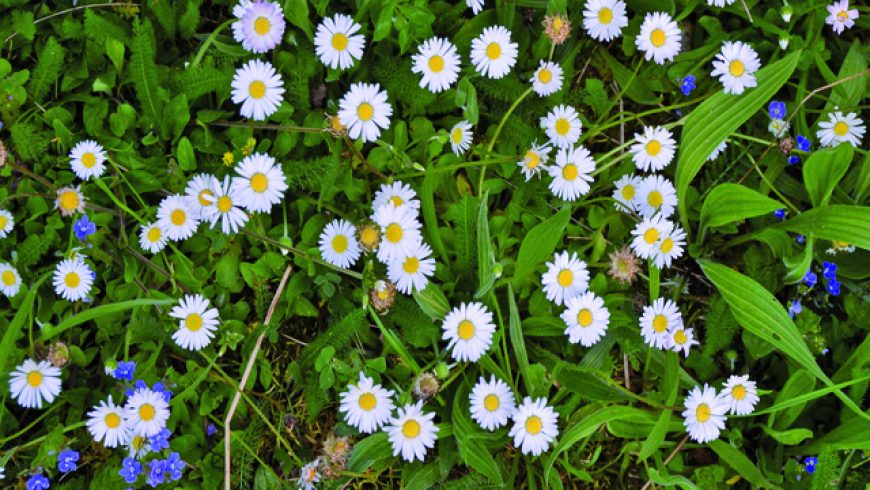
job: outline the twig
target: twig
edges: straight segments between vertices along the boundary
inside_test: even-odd
[[[741,2],[743,6],[748,17],[749,22],[753,24],[753,20],[752,15],[748,6],[745,0],[741,0]]]
[[[679,443],[673,450],[665,460],[662,466],[667,466],[673,459],[676,455],[682,448],[689,438],[688,433]],[[646,490],[651,486],[652,482],[651,480],[648,480],[641,490]]]
[[[346,134],[343,135],[343,139],[348,147],[352,150],[356,157],[360,159],[361,163],[372,172],[374,173],[383,180],[388,180],[387,176],[385,175],[376,168],[364,157],[360,151],[353,143]]]
[[[35,25],[55,17],[76,11],[92,8],[128,6],[139,6],[139,3],[110,3],[85,5],[74,7],[58,12],[46,16],[36,20],[32,23]],[[5,39],[4,44],[12,40],[18,33],[16,30]]]
[[[628,354],[624,354],[623,362],[624,364],[623,369],[624,367],[624,383],[627,390],[631,391],[630,374],[630,365],[629,361]]]
[[[231,490],[231,422],[238,405],[249,376],[267,330],[264,328],[260,334],[250,355],[240,382],[239,387],[235,394],[224,422],[225,448],[225,490]],[[291,273],[292,269],[292,264],[288,264],[264,319],[263,326],[268,326]]]

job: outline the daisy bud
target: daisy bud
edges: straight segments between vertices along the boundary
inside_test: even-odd
[[[439,392],[440,388],[440,383],[434,373],[426,372],[418,376],[413,389],[414,390],[414,394],[418,399],[427,400],[431,398]]]
[[[640,270],[637,264],[637,259],[628,246],[625,246],[619,250],[612,252],[609,256],[611,264],[608,273],[612,278],[619,281],[623,284],[631,284]]]
[[[793,14],[793,10],[791,6],[787,4],[782,8],[780,13],[784,23],[789,23],[791,18]]]
[[[382,280],[378,280],[370,291],[370,296],[371,302],[379,314],[383,315],[387,313],[394,303],[396,294],[396,288],[394,284],[388,281]]]
[[[70,351],[66,344],[62,342],[55,342],[49,346],[47,357],[47,360],[53,364],[56,367],[60,368],[67,364],[70,358]]]
[[[365,251],[372,252],[376,251],[381,240],[381,230],[376,224],[369,222],[364,222],[358,226],[358,230],[359,244]]]
[[[788,37],[787,36],[783,36],[779,38],[779,45],[782,50],[786,50],[788,48],[790,41]]]
[[[546,15],[542,25],[545,27],[545,33],[554,45],[559,45],[565,42],[570,35],[571,31],[571,24],[567,17],[557,14],[552,16]]]

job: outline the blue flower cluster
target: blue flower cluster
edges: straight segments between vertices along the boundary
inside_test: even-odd
[[[26,490],[46,490],[50,487],[50,483],[48,477],[38,473],[31,476],[26,482]]]
[[[778,209],[773,212],[773,214],[776,218],[780,220],[784,220],[786,215],[786,211],[783,209]]]
[[[88,215],[84,215],[74,223],[74,233],[79,241],[85,241],[88,237],[96,232],[96,224],[89,220]]]
[[[841,283],[838,281],[836,272],[838,266],[834,263],[825,261],[823,264],[823,276],[827,281],[826,289],[828,293],[834,296],[838,296],[840,293],[840,289]],[[808,270],[803,279],[808,288],[813,288],[818,282],[818,275],[811,270]]]
[[[811,141],[807,138],[802,135],[798,134],[796,138],[796,149],[801,151],[807,153],[811,152]],[[788,158],[788,162],[791,166],[801,162],[799,155],[790,155]]]
[[[165,459],[153,459],[148,464],[148,474],[146,478],[146,483],[152,487],[156,487],[167,481],[176,481],[182,478],[186,463],[182,460],[177,452],[173,452]],[[131,457],[126,457],[122,463],[122,468],[119,473],[129,485],[135,483],[143,472],[143,464]]]
[[[696,76],[690,74],[681,80],[677,80],[681,82],[680,88],[685,96],[689,96],[696,87]]]
[[[77,451],[68,449],[60,452],[58,456],[58,470],[63,473],[74,471],[77,469],[77,462],[80,456]]]
[[[114,370],[112,374],[116,379],[125,381],[132,382],[135,374],[136,365],[134,361],[124,362],[126,361],[119,361],[115,370]]]
[[[806,469],[808,473],[812,474],[815,472],[818,461],[818,457],[813,456],[805,458],[804,463]]]

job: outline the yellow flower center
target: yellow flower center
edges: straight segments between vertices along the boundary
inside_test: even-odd
[[[213,194],[211,190],[207,189],[203,189],[198,195],[198,201],[201,206],[205,207],[210,206],[213,201],[208,198],[213,198]]]
[[[697,405],[696,412],[696,417],[697,421],[702,423],[707,421],[710,419],[711,413],[710,407],[706,404],[701,404]]]
[[[271,28],[271,24],[269,20],[265,17],[261,16],[256,19],[254,23],[254,30],[258,35],[262,36],[268,33]]]
[[[104,419],[104,422],[107,427],[111,429],[114,429],[120,426],[121,420],[120,416],[113,412],[107,414]]]
[[[653,191],[648,194],[647,200],[650,206],[657,208],[661,206],[663,202],[663,198],[662,194],[658,191]]]
[[[563,22],[562,18],[557,16],[557,17],[553,18],[551,26],[552,26],[553,30],[558,31],[562,29],[564,25],[564,20]]]
[[[745,66],[743,62],[739,60],[733,60],[729,65],[729,71],[731,75],[735,77],[739,77],[743,75],[745,71]]]
[[[737,385],[739,386],[735,386],[732,390],[732,397],[737,400],[743,400],[747,394],[746,389],[743,385]]]
[[[601,8],[598,13],[598,19],[601,24],[606,25],[612,21],[614,16],[612,10],[608,8]]]
[[[140,406],[139,411],[139,417],[144,421],[150,421],[156,416],[156,411],[153,405],[147,403]]]
[[[664,45],[666,41],[666,35],[664,31],[660,29],[656,29],[651,32],[650,38],[650,42],[656,47],[660,47]]]
[[[372,226],[368,226],[363,228],[360,234],[360,240],[362,244],[368,247],[372,247],[376,244],[379,237],[378,230]]]
[[[376,407],[377,403],[376,397],[370,392],[366,392],[359,397],[358,403],[360,408],[366,411],[371,411]]]
[[[180,209],[176,209],[172,211],[170,217],[171,221],[174,225],[179,226],[183,225],[186,222],[187,218],[185,211]]]
[[[583,327],[587,327],[592,324],[593,319],[592,312],[588,309],[582,309],[579,313],[577,319],[579,325]]]
[[[402,432],[405,437],[411,439],[415,438],[419,435],[420,431],[420,424],[415,420],[407,420],[402,427]]]
[[[264,97],[266,92],[266,85],[262,81],[256,80],[249,85],[249,92],[250,96],[256,99],[260,99]]]
[[[227,196],[221,196],[217,201],[217,205],[218,209],[221,213],[225,213],[229,212],[232,208],[233,204],[231,198]]]
[[[147,233],[147,238],[150,242],[155,243],[159,241],[162,235],[160,228],[154,225]]]
[[[2,280],[3,284],[7,286],[11,286],[15,284],[16,280],[15,276],[11,271],[7,270],[2,273]]]
[[[87,168],[92,168],[96,163],[96,157],[92,152],[87,152],[81,156],[81,161],[82,165]]]
[[[332,42],[331,43],[333,48],[338,51],[343,51],[347,48],[349,40],[345,34],[341,33],[335,33],[332,38]]]
[[[389,289],[384,289],[378,290],[376,294],[377,294],[378,299],[382,300],[382,301],[387,299],[390,295]]]
[[[668,237],[662,241],[661,247],[661,251],[665,253],[669,253],[673,248],[674,246],[674,242],[672,238]]]
[[[831,245],[832,243],[832,247],[839,250],[848,248],[850,247],[850,243],[845,241],[833,240],[832,239]]]
[[[43,379],[43,375],[39,371],[35,370],[27,373],[27,382],[31,387],[35,388],[39,387],[42,383]]]
[[[500,405],[500,401],[498,397],[494,394],[488,394],[484,399],[484,406],[486,410],[492,412],[498,409]]]
[[[540,82],[545,84],[549,83],[552,79],[552,73],[549,69],[545,68],[542,68],[538,73],[538,78]]]
[[[72,190],[67,190],[61,194],[60,199],[59,197],[60,207],[64,210],[69,211],[73,211],[78,208],[80,203],[80,199],[78,193]]]
[[[635,194],[635,188],[633,185],[629,184],[624,187],[623,188],[621,194],[624,200],[629,201],[633,199]]]
[[[833,130],[836,135],[841,137],[847,135],[849,127],[847,123],[840,121],[833,126]]]
[[[347,249],[349,244],[346,235],[336,235],[332,240],[331,244],[334,251],[339,254],[344,253]]]
[[[652,140],[647,143],[645,148],[647,153],[651,156],[655,157],[659,154],[662,148],[661,143],[656,140]]]
[[[558,273],[557,280],[558,284],[564,288],[568,287],[573,283],[574,275],[570,269],[563,269]]]
[[[486,49],[486,54],[489,59],[494,60],[498,59],[501,56],[502,50],[501,46],[497,43],[493,42],[488,45]]]
[[[841,10],[837,15],[837,19],[841,22],[845,22],[848,18],[848,14],[846,10]]]
[[[0,215],[0,230],[4,229],[6,226],[8,222],[8,218],[5,216],[4,215]]]
[[[192,313],[186,317],[185,322],[185,326],[190,332],[195,332],[201,329],[203,325],[203,319],[198,313]]]
[[[453,143],[457,145],[461,143],[463,137],[463,133],[462,128],[458,127],[455,127],[451,133],[451,139]]]
[[[474,336],[475,330],[474,324],[470,321],[466,319],[466,320],[461,321],[458,327],[458,336],[463,340],[469,340]]]
[[[656,315],[653,320],[653,327],[656,332],[661,333],[667,329],[668,325],[668,320],[666,316],[662,315]]]
[[[528,417],[525,423],[525,426],[527,433],[534,435],[538,434],[542,429],[542,422],[539,416],[532,416]]]
[[[567,181],[571,182],[578,177],[579,172],[577,168],[574,164],[568,164],[563,167],[562,174],[563,178]]]
[[[659,234],[658,230],[654,228],[651,228],[645,231],[643,236],[644,240],[647,244],[653,244],[659,240]]]
[[[80,281],[80,277],[78,273],[74,272],[70,272],[66,274],[64,279],[65,285],[70,288],[75,288],[79,285]]]
[[[268,186],[268,180],[265,174],[257,172],[253,175],[250,180],[250,185],[252,190],[258,193],[261,193],[267,190]]]
[[[674,340],[677,344],[682,345],[686,343],[688,339],[688,338],[684,330],[678,330],[674,335]]]
[[[538,166],[540,162],[540,158],[538,154],[530,150],[528,150],[525,156],[526,167],[530,169],[534,169]]]
[[[403,237],[403,229],[398,223],[392,223],[386,227],[386,237],[389,242],[393,243],[397,243],[401,241]]]
[[[398,207],[404,204],[404,202],[402,198],[398,196],[394,196],[390,198],[390,202],[392,203],[394,207]]]
[[[571,128],[570,122],[565,118],[558,118],[555,124],[555,129],[558,135],[562,136],[566,136],[569,132]]]
[[[403,264],[403,268],[406,273],[411,274],[416,273],[419,269],[419,259],[415,257],[408,257]]]
[[[359,119],[363,121],[367,121],[371,120],[374,114],[374,110],[371,104],[367,103],[368,102],[364,102],[359,105],[357,110]]]
[[[440,73],[444,69],[445,63],[443,59],[440,55],[434,55],[429,58],[428,62],[429,70],[435,73]]]

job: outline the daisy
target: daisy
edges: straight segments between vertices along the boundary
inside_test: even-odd
[[[707,161],[712,161],[716,159],[727,147],[727,140],[719,144],[716,149],[713,150],[713,151],[708,158]]]
[[[513,415],[515,408],[515,400],[514,395],[509,386],[503,381],[492,375],[488,382],[481,376],[469,395],[471,417],[485,430],[493,431],[507,424],[509,420]]]
[[[484,0],[466,0],[466,6],[472,9],[474,15],[478,14],[482,11],[484,4]]]
[[[673,259],[681,257],[684,251],[686,234],[682,228],[678,226],[674,226],[672,230],[662,235],[660,240],[654,246],[654,251],[652,257],[657,268],[662,269],[671,265]]]
[[[91,140],[86,140],[78,143],[73,147],[69,154],[72,171],[82,180],[88,180],[92,178],[101,176],[105,169],[106,154],[102,146]]]
[[[10,393],[23,408],[43,408],[43,400],[50,405],[61,390],[60,369],[45,361],[36,362],[28,358],[11,373],[9,379]]]
[[[760,68],[761,64],[757,54],[749,45],[739,41],[733,42],[726,40],[713,62],[714,69],[711,73],[712,77],[719,77],[724,87],[724,93],[738,95],[743,93],[746,88],[756,87],[757,83],[754,73]]]
[[[490,347],[495,327],[492,313],[481,303],[476,302],[472,303],[463,303],[458,307],[454,308],[445,318],[442,324],[443,334],[442,339],[449,340],[448,347],[451,351],[451,356],[458,361],[476,362]]]
[[[0,209],[0,239],[7,237],[12,230],[14,226],[14,217],[9,211],[4,209]]]
[[[208,174],[198,174],[189,180],[185,189],[185,198],[188,202],[188,206],[192,214],[201,218],[205,210],[213,204],[213,198],[215,194],[220,186],[220,182],[214,175]]]
[[[849,113],[844,116],[841,111],[837,111],[828,115],[830,121],[823,121],[819,123],[820,130],[816,134],[820,141],[821,146],[834,146],[842,142],[847,142],[856,147],[860,147],[865,131],[865,127],[862,120],[854,113]]]
[[[404,205],[416,214],[420,207],[420,202],[417,198],[416,192],[409,185],[399,181],[395,181],[390,184],[383,183],[375,193],[372,203],[372,209],[375,210],[390,202],[395,208]]]
[[[574,252],[563,251],[562,253],[556,253],[552,262],[547,262],[548,269],[542,276],[541,280],[544,292],[548,300],[553,302],[557,305],[564,305],[571,298],[587,291],[589,283],[589,275],[586,263]]]
[[[705,443],[717,439],[725,426],[725,414],[728,409],[728,403],[717,397],[714,389],[705,384],[703,390],[696,385],[684,401],[686,410],[682,412],[686,429],[692,439],[699,443]]]
[[[694,336],[694,329],[679,327],[680,328],[675,328],[670,331],[664,347],[677,352],[683,351],[685,357],[688,357],[691,346],[695,345],[699,345],[699,343]]]
[[[499,79],[505,76],[513,67],[516,63],[518,51],[518,44],[510,41],[511,32],[503,26],[491,26],[484,29],[481,35],[472,41],[471,48],[471,60],[477,72],[492,79]]]
[[[403,459],[412,463],[415,459],[424,460],[428,448],[434,448],[436,435],[440,431],[433,421],[435,414],[431,413],[426,414],[422,413],[423,401],[419,400],[416,404],[408,404],[403,407],[398,408],[397,416],[390,419],[390,424],[384,428],[393,447],[393,456],[401,454]]]
[[[239,204],[251,212],[269,212],[272,206],[281,202],[288,187],[285,176],[281,167],[272,156],[261,153],[255,153],[244,158],[235,169],[237,176],[232,179],[232,192],[236,193],[236,198]]]
[[[360,247],[355,235],[355,227],[347,221],[338,219],[327,224],[320,236],[319,241],[319,247],[322,258],[327,262],[338,267],[345,268],[349,268],[353,266],[361,254]]]
[[[563,80],[563,70],[559,64],[549,61],[541,60],[539,68],[535,72],[530,81],[536,94],[542,97],[550,95],[558,91],[562,88]]]
[[[590,184],[593,180],[591,173],[595,168],[595,163],[589,151],[583,145],[572,149],[560,148],[556,156],[555,165],[548,167],[548,172],[553,179],[549,186],[554,195],[566,201],[573,201],[589,192]]]
[[[387,266],[387,275],[390,281],[394,283],[399,291],[405,294],[411,294],[413,290],[422,291],[428,285],[429,279],[434,273],[436,264],[435,260],[431,257],[432,251],[430,247],[424,243],[419,243],[413,252],[403,257],[389,262]]]
[[[300,476],[296,487],[302,490],[313,490],[317,487],[313,484],[320,482],[320,475],[318,471],[318,460],[310,462],[303,466],[300,471]]]
[[[358,225],[357,230],[359,238],[359,245],[364,251],[371,252],[376,252],[379,246],[381,239],[381,231],[377,224],[369,222],[366,222]]]
[[[625,175],[614,183],[615,188],[612,198],[617,201],[616,208],[626,211],[636,211],[636,200],[637,190],[642,180],[638,175]]]
[[[851,29],[854,25],[856,20],[859,16],[858,9],[849,9],[849,4],[848,0],[839,0],[826,7],[830,15],[825,20],[826,24],[831,25],[834,32],[840,35],[847,28]]]
[[[124,422],[124,415],[122,407],[114,404],[110,394],[107,401],[102,401],[97,405],[87,414],[89,418],[86,423],[89,432],[96,442],[101,442],[105,447],[114,448],[120,445],[126,445],[130,439],[131,433],[130,429]]]
[[[350,89],[340,101],[338,114],[341,124],[347,127],[349,136],[354,139],[361,139],[364,143],[377,140],[381,133],[381,129],[387,129],[390,125],[390,118],[393,112],[392,106],[387,100],[387,92],[381,90],[379,84],[356,83],[351,85]]]
[[[636,40],[636,45],[644,54],[646,60],[654,59],[655,63],[660,64],[673,60],[680,50],[682,37],[680,30],[669,14],[662,12],[648,12],[645,17]]]
[[[708,5],[712,6],[721,7],[719,8],[724,7],[724,6],[733,4],[736,0],[707,0]]]
[[[322,63],[330,68],[344,70],[353,66],[355,60],[361,59],[365,43],[365,37],[361,34],[357,34],[361,29],[361,25],[355,22],[352,17],[342,14],[336,14],[331,18],[326,18],[319,24],[314,38],[315,50]]]
[[[276,47],[281,41],[285,28],[284,14],[279,4],[268,1],[260,0],[248,3],[244,8],[243,15],[232,26],[235,40],[241,43],[244,49],[254,53],[264,53]]]
[[[416,214],[405,205],[397,207],[385,204],[376,210],[373,219],[383,231],[383,236],[377,252],[377,259],[384,263],[407,256],[413,253],[418,245],[423,239],[419,230],[421,226],[416,218]]]
[[[669,329],[678,330],[683,328],[683,321],[679,310],[676,304],[669,299],[659,298],[654,301],[652,305],[644,307],[643,313],[640,319],[641,333],[646,343],[652,347],[660,349],[666,348],[667,341],[670,335]]]
[[[80,190],[80,186],[71,187],[70,185],[65,187],[58,188],[56,192],[55,208],[60,210],[61,216],[66,217],[72,216],[77,213],[82,213],[85,208],[85,198]]]
[[[173,333],[172,338],[179,346],[185,349],[197,351],[209,345],[219,324],[219,314],[217,308],[210,308],[210,301],[199,294],[184,296],[168,315],[179,320],[178,330]]]
[[[153,254],[160,252],[165,246],[167,242],[166,232],[160,227],[158,222],[151,222],[141,227],[140,234],[140,247],[145,250]]]
[[[161,229],[165,231],[166,236],[169,240],[176,241],[183,240],[191,237],[194,233],[199,224],[199,219],[191,209],[186,199],[182,195],[175,194],[164,198],[159,205],[157,213],[158,225]]]
[[[79,256],[61,261],[55,268],[53,279],[53,283],[57,294],[70,301],[76,301],[85,299],[90,291],[94,281],[95,276],[83,260]]]
[[[372,433],[388,422],[395,407],[392,398],[395,392],[383,388],[380,384],[375,385],[372,378],[366,377],[364,373],[360,371],[358,384],[354,385],[348,385],[348,390],[342,393],[339,411],[344,413],[344,419],[347,424],[352,426],[367,434]]]
[[[4,262],[0,262],[0,290],[6,297],[11,298],[17,295],[20,289],[21,283],[21,278],[16,268],[9,264]]]
[[[509,433],[509,437],[512,437],[514,446],[520,448],[523,454],[539,455],[549,448],[549,444],[558,434],[558,415],[547,403],[546,399],[542,398],[533,399],[527,396],[514,412],[513,419],[514,424]]]
[[[558,105],[544,117],[540,118],[540,125],[545,131],[552,144],[558,148],[571,148],[578,141],[582,131],[582,125],[577,112],[573,107],[564,105]]]
[[[159,433],[165,426],[170,414],[169,405],[161,392],[157,392],[147,388],[137,389],[128,399],[124,407],[124,418],[125,422],[133,434],[144,437],[151,437]]]
[[[628,23],[628,19],[626,15],[626,11],[625,2],[618,0],[588,0],[585,7],[583,25],[589,36],[599,41],[608,42],[620,36],[622,28],[626,27]]]
[[[472,141],[472,134],[471,130],[472,126],[469,122],[463,120],[454,125],[450,132],[450,136],[449,137],[453,153],[458,156],[465,152],[469,147]]]
[[[668,235],[672,231],[674,224],[660,215],[650,217],[646,217],[636,225],[631,234],[635,236],[632,241],[631,246],[637,256],[643,259],[648,259],[654,256],[658,251],[658,246],[662,237]]]
[[[636,203],[640,216],[648,217],[658,214],[666,218],[671,217],[678,203],[674,186],[670,181],[660,175],[650,175],[643,179],[638,188],[638,193]]]
[[[277,111],[282,101],[284,91],[282,79],[270,63],[254,59],[237,70],[232,81],[232,99],[235,104],[242,104],[240,114],[244,117],[262,121]]]
[[[542,170],[547,170],[546,164],[549,159],[549,154],[553,149],[547,145],[539,145],[534,141],[531,148],[526,151],[522,160],[517,163],[528,182],[533,176],[539,176]]]
[[[566,302],[566,309],[561,316],[567,326],[565,333],[569,338],[569,342],[576,344],[578,342],[585,347],[590,347],[595,344],[603,337],[607,330],[610,316],[609,311],[604,305],[603,299],[590,292],[573,297]]]
[[[759,400],[757,393],[756,382],[750,381],[748,375],[738,376],[732,374],[725,383],[719,397],[725,401],[730,413],[736,415],[747,415],[753,412]]]
[[[779,139],[784,138],[789,130],[790,126],[789,122],[782,119],[772,119],[768,127],[768,131],[774,136]]]
[[[639,170],[656,172],[661,170],[670,164],[675,154],[676,144],[671,132],[661,126],[656,127],[644,127],[643,135],[635,133],[635,137],[636,143],[631,147],[632,159]]]
[[[231,183],[230,176],[226,175],[223,184],[216,189],[216,193],[212,196],[208,196],[204,199],[210,201],[210,205],[203,210],[202,215],[203,220],[209,222],[212,229],[220,220],[222,232],[227,235],[237,233],[239,228],[243,227],[248,220],[248,215],[244,212],[240,206],[239,190],[231,187]]]
[[[455,46],[448,40],[444,38],[432,37],[421,44],[418,48],[418,53],[412,56],[413,63],[412,72],[422,74],[419,84],[421,88],[425,88],[434,93],[439,93],[447,89],[456,82],[460,68],[460,57]]]

